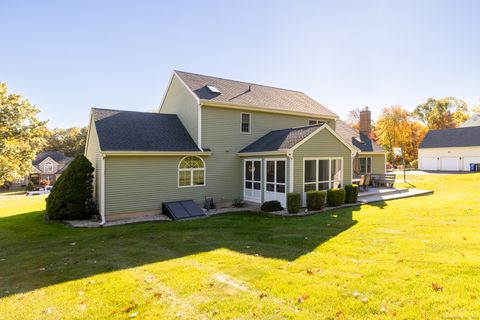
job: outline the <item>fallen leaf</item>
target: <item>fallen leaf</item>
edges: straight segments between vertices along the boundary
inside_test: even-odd
[[[361,300],[363,303],[367,303],[368,302],[368,298],[367,297],[363,297],[365,298],[361,298],[363,299]]]
[[[308,269],[307,272],[307,274],[312,275],[314,275],[320,272],[322,270],[318,269]]]
[[[468,240],[468,238],[464,236],[463,237],[462,239],[464,240]]]
[[[44,271],[47,269],[43,267],[38,269],[40,271]]]
[[[80,305],[80,310],[84,311],[86,308],[87,307],[85,302],[81,302]]]
[[[262,292],[259,297],[260,297],[260,299],[267,297],[267,294]]]
[[[160,298],[163,294],[161,291],[155,291],[154,293],[154,297]]]
[[[71,246],[75,246],[76,244],[76,242],[74,242],[70,243]]]
[[[298,298],[297,301],[298,303],[302,303],[307,299],[310,297],[306,294],[304,294],[304,295]]]
[[[48,314],[53,313],[51,312],[55,309],[53,308],[50,307],[46,308],[43,312],[43,313]]]
[[[78,295],[82,296],[84,293],[84,292],[80,290],[76,292],[78,292]]]
[[[130,313],[129,318],[133,318],[137,316],[138,314],[138,312],[135,312],[131,314]]]
[[[384,313],[387,312],[387,308],[385,307],[381,307],[380,310],[380,312]]]
[[[416,271],[415,276],[419,277],[417,276],[420,276],[420,274],[421,273],[417,272]]]
[[[439,291],[443,291],[444,287],[439,284],[435,283],[432,283],[432,286],[433,290],[438,292]]]
[[[355,291],[353,294],[354,297],[356,297],[360,296],[360,293],[359,293]]]
[[[336,312],[336,317],[344,316],[343,315],[343,311],[340,310]]]

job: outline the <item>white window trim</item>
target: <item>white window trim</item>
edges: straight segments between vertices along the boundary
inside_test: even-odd
[[[273,192],[277,193],[277,191],[271,191],[267,191],[267,185],[268,183],[272,184],[273,183],[267,181],[267,161],[274,161],[275,163],[274,181],[273,184],[277,185],[278,184],[283,185],[285,186],[285,190],[284,194],[288,193],[287,184],[288,184],[287,167],[288,163],[287,158],[265,158],[264,161],[264,192]],[[276,162],[278,161],[285,161],[285,183],[278,183],[277,180],[277,174],[276,176],[277,170],[277,166]],[[276,190],[276,186],[275,189]]]
[[[326,124],[326,121],[318,119],[308,119],[308,125],[321,125]],[[311,121],[313,121],[316,123],[314,124],[310,124]]]
[[[252,122],[252,114],[250,113],[245,112],[241,112],[240,115],[240,133],[243,134],[251,134]],[[242,129],[242,124],[243,116],[244,114],[249,115],[249,131],[247,132],[243,132]]]
[[[318,190],[318,183],[329,183],[329,186],[332,185],[330,184],[336,180],[330,180],[331,172],[331,160],[341,160],[341,166],[340,185],[342,189],[344,185],[343,179],[344,181],[344,158],[342,157],[304,157],[303,160],[302,188],[302,192],[304,201],[304,203],[306,202],[306,198],[305,185],[308,184],[314,184],[315,182],[315,190]],[[310,160],[315,160],[316,162],[316,181],[312,182],[305,183],[305,161],[309,161]],[[328,160],[329,166],[328,175],[329,173],[329,180],[325,181],[319,181],[318,159],[319,160]]]
[[[359,166],[361,170],[360,161],[360,159],[365,158],[367,162],[365,165],[365,168],[367,171],[368,167],[368,161],[370,164],[370,172],[360,172],[360,174],[371,174],[372,172],[372,157],[368,156],[359,156]]]
[[[194,155],[194,156],[189,155],[184,157],[179,161],[177,169],[177,188],[186,188],[201,187],[205,187],[206,185],[206,164],[204,160],[200,157]],[[180,164],[182,163],[184,159],[188,158],[189,157],[195,157],[201,160],[203,164],[203,168],[180,168]],[[190,177],[190,185],[181,186],[179,178],[180,178],[180,174],[181,170],[183,172],[187,171],[191,172]],[[193,182],[193,171],[203,171],[203,178],[204,184],[200,185],[194,185]]]

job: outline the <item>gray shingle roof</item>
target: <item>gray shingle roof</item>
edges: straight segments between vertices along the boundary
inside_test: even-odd
[[[343,121],[337,119],[336,124],[336,133],[341,137],[348,143],[357,148],[362,152],[385,152],[385,150],[376,143],[364,135],[359,133],[359,131],[351,127]]]
[[[278,151],[287,150],[293,147],[304,139],[320,127],[322,125],[312,125],[303,127],[293,128],[271,131],[243,149],[238,153],[263,152]]]
[[[261,85],[232,80],[178,71],[175,72],[199,99],[213,102],[256,107],[273,110],[280,110],[313,114],[333,117],[337,117],[337,115],[302,92]],[[211,92],[206,86],[211,85],[219,89],[220,94]]]
[[[38,153],[36,157],[32,162],[33,165],[38,165],[48,157],[49,157],[58,163],[67,162],[72,159],[70,157],[66,157],[62,152],[56,151],[45,151],[45,152]]]
[[[454,128],[439,130],[432,130],[428,131],[422,142],[420,144],[419,148],[432,148],[453,147],[457,147],[480,146],[480,126],[475,126],[471,127],[466,127]]]
[[[119,110],[101,109],[93,108],[92,112],[100,144],[101,151],[201,151],[191,137],[177,116],[177,115],[146,112],[123,111]]]

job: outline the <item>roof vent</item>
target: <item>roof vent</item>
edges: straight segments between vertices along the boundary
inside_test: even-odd
[[[216,94],[220,94],[221,93],[219,89],[216,86],[210,85],[205,86],[207,87],[209,91]]]

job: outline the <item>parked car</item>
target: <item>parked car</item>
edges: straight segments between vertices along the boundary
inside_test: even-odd
[[[32,191],[28,191],[26,192],[26,196],[40,195],[45,194],[49,194],[52,188],[52,186],[48,186],[44,188],[36,188],[36,189]]]

